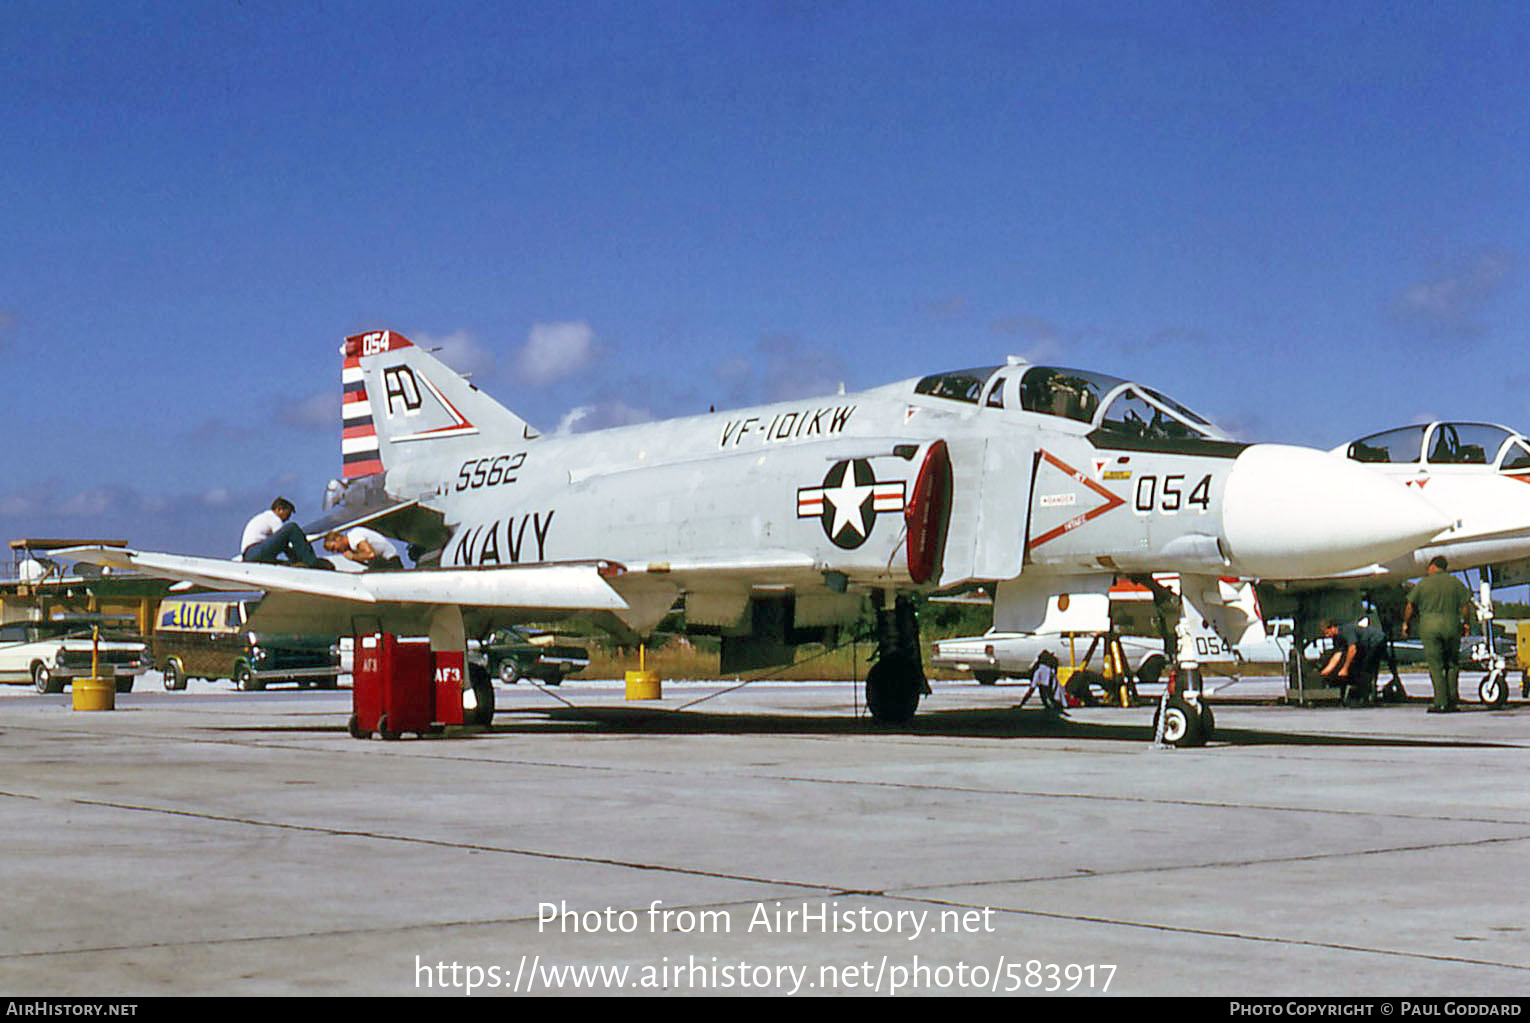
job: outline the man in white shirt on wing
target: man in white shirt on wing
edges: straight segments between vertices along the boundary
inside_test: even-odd
[[[282,497],[277,497],[269,509],[255,516],[245,525],[241,540],[241,559],[246,562],[277,563],[280,556],[285,555],[290,563],[312,568],[333,569],[331,562],[317,556],[298,522],[289,521],[295,509],[293,503]]]
[[[361,565],[367,570],[386,569],[401,569],[405,567],[396,545],[389,539],[376,531],[363,527],[354,527],[344,532],[331,532],[324,539],[324,549],[332,554],[338,554]]]

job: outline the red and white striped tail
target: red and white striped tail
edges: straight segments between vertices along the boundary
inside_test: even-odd
[[[383,471],[377,432],[361,366],[361,347],[348,341],[344,349],[342,377],[342,478],[347,481]]]

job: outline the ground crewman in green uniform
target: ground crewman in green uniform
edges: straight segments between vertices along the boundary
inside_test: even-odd
[[[1416,612],[1418,619],[1417,634],[1422,643],[1433,686],[1433,701],[1429,713],[1457,712],[1460,644],[1469,624],[1467,612],[1472,606],[1470,592],[1466,585],[1448,571],[1448,564],[1444,556],[1437,556],[1430,561],[1424,577],[1409,592],[1404,610],[1403,635],[1407,635]]]

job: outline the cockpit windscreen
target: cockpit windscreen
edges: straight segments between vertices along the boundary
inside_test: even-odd
[[[1107,375],[1076,370],[1047,367],[1031,367],[1022,378],[1020,388],[1022,405],[1026,410],[1092,423],[1098,414],[1098,428],[1105,433],[1130,440],[1165,441],[1197,438],[1222,440],[1226,437],[1202,417],[1157,391]]]
[[[1021,404],[1024,410],[1063,417],[1087,423],[1092,422],[1104,396],[1125,382],[1121,379],[1092,372],[1070,369],[1035,366],[1025,372],[1020,385]]]

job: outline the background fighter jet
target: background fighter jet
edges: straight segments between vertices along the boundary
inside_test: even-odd
[[[720,634],[725,673],[789,662],[796,645],[859,618],[868,599],[878,615],[878,656],[866,679],[868,708],[878,721],[905,722],[926,690],[913,597],[978,581],[996,582],[996,625],[1020,631],[1041,617],[1052,592],[1106,588],[1117,572],[1164,572],[1314,579],[1404,556],[1448,524],[1419,494],[1358,464],[1305,448],[1238,443],[1160,391],[1097,373],[1022,363],[946,372],[860,392],[571,435],[543,435],[395,331],[379,331],[346,339],[344,455],[353,490],[379,499],[358,518],[412,546],[416,570],[352,575],[135,552],[75,551],[77,557],[215,585],[254,586],[271,592],[262,614],[342,631],[428,632],[437,650],[461,650],[465,634],[552,614],[585,613],[620,635],[644,636],[680,601],[688,628]]]
[[[1369,601],[1386,627],[1395,632],[1406,581],[1418,577],[1432,557],[1445,555],[1453,571],[1480,569],[1483,585],[1478,609],[1486,627],[1492,616],[1491,585],[1514,585],[1530,579],[1530,439],[1503,426],[1471,422],[1439,421],[1382,431],[1333,449],[1333,453],[1406,485],[1435,507],[1449,523],[1447,529],[1408,553],[1318,584],[1311,581],[1261,584],[1259,597],[1266,613],[1294,615],[1299,633],[1310,636],[1319,617],[1354,618],[1365,612],[1361,601]],[[1499,706],[1508,699],[1502,664],[1491,665],[1478,690],[1484,701]]]

